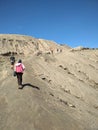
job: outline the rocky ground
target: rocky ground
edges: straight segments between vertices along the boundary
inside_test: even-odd
[[[23,89],[18,89],[17,80],[13,75],[13,71],[11,68],[9,59],[10,57],[10,53],[7,53],[12,51],[11,47],[6,48],[7,42],[3,43],[5,44],[0,43],[0,46],[2,49],[0,57],[0,116],[0,130],[59,130],[98,130],[98,79],[97,81],[98,75],[98,50],[96,49],[80,48],[82,47],[76,48],[71,48],[67,46],[58,46],[53,42],[52,42],[41,40],[40,48],[33,52],[33,46],[29,52],[29,44],[25,49],[24,53],[19,53],[19,48],[24,45],[24,42],[19,46],[18,50],[13,51],[18,53],[15,56],[17,62],[18,59],[22,59],[24,64],[26,68],[23,77],[23,82],[24,86]],[[52,54],[51,48],[54,50]],[[3,34],[3,40],[5,37]],[[44,45],[46,46],[42,46],[42,42]],[[52,43],[52,46],[49,45]],[[1,39],[2,42],[2,36]],[[37,46],[37,41],[36,44]]]

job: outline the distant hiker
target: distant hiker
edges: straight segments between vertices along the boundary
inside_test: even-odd
[[[22,63],[22,61],[23,60],[19,59],[18,63],[15,64],[15,69],[14,67],[15,70],[13,71],[16,71],[16,74],[19,88],[20,90],[22,87],[22,76],[25,69],[25,67]]]
[[[11,68],[12,69],[14,69],[15,59],[13,52],[10,58]]]

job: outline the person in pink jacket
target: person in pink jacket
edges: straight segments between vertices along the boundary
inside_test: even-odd
[[[19,59],[18,63],[15,64],[15,69],[17,77],[18,85],[20,90],[22,87],[22,79],[23,73],[25,69],[25,66],[23,64],[21,59]]]

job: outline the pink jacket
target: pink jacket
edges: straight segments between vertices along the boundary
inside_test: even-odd
[[[15,66],[15,71],[18,73],[23,73],[23,72],[25,68],[25,66],[21,63],[16,63]]]

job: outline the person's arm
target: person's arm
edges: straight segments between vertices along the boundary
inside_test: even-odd
[[[22,63],[22,67],[24,71],[25,69],[25,67]]]

